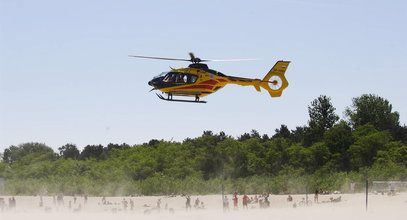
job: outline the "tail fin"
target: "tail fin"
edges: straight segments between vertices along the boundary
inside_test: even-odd
[[[280,97],[284,89],[288,87],[288,82],[284,76],[287,68],[290,62],[291,61],[278,61],[263,79],[261,82],[260,86],[268,91],[271,96],[274,97]]]

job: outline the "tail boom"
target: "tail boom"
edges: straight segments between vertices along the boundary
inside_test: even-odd
[[[264,80],[256,79],[252,79],[236,77],[228,77],[228,83],[235,84],[243,86],[254,86],[257,91],[260,92],[262,88],[268,91],[271,97],[280,97],[284,89],[288,87],[288,82],[285,77],[285,73],[290,61],[278,61],[263,79]]]

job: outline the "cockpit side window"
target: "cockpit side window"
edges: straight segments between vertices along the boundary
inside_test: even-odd
[[[175,73],[171,72],[169,73],[164,77],[163,81],[169,83],[170,83],[174,82],[175,78]]]
[[[195,75],[189,75],[188,78],[189,83],[195,83],[198,77]]]
[[[170,72],[166,74],[162,81],[166,83],[184,84],[188,84],[195,83],[198,77],[196,75],[183,73],[179,72]]]
[[[187,75],[180,73],[176,76],[176,83],[182,83],[182,84],[186,83],[186,80],[185,82],[184,77]]]

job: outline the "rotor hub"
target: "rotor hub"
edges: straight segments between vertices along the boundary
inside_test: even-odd
[[[269,85],[272,90],[278,90],[282,87],[283,83],[283,81],[280,76],[275,75],[273,76],[269,79]]]

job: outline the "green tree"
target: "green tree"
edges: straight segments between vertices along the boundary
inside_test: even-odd
[[[306,130],[306,127],[304,126],[297,126],[295,130],[291,130],[291,140],[294,142],[304,142]]]
[[[325,132],[323,140],[325,144],[329,149],[330,153],[334,155],[332,163],[337,165],[338,171],[350,171],[348,149],[354,142],[354,138],[352,135],[352,131],[346,122],[342,121],[331,128]]]
[[[75,160],[78,159],[79,155],[80,155],[80,151],[78,150],[76,145],[72,144],[67,144],[59,148],[58,149],[62,158],[66,159],[70,158]]]
[[[192,141],[193,148],[200,149],[195,151],[197,154],[199,151],[199,158],[196,159],[199,161],[200,167],[199,169],[202,171],[203,175],[206,180],[212,178],[219,176],[221,172],[222,162],[221,154],[216,146],[221,141],[219,136],[215,135],[211,132],[210,134],[205,134],[199,137]]]
[[[31,142],[29,143],[24,143],[17,146],[9,146],[11,147],[5,149],[3,155],[3,161],[10,164],[28,155],[35,153],[50,153],[54,154],[54,153],[53,149],[42,143]]]
[[[304,141],[304,146],[309,146],[316,142],[321,141],[323,136],[324,132],[333,126],[339,119],[335,112],[336,109],[333,106],[330,100],[331,99],[323,94],[316,99],[311,102],[311,106],[308,106],[308,110],[310,119],[308,122],[308,126],[305,130]]]
[[[290,140],[283,138],[275,138],[270,141],[264,143],[264,146],[266,150],[265,159],[268,165],[268,170],[270,174],[278,175],[278,174],[283,167],[289,162],[289,155],[287,150],[291,145]]]
[[[351,107],[346,107],[345,114],[348,118],[350,123],[355,130],[359,126],[364,125],[368,123],[372,124],[374,127],[380,130],[390,130],[394,135],[399,127],[399,112],[392,112],[392,106],[387,99],[371,94],[365,94],[359,97],[353,98]]]
[[[389,163],[391,162],[403,167],[407,167],[407,145],[404,144],[398,141],[396,142],[391,142],[387,144],[386,149],[389,149],[387,150],[381,150],[377,152],[377,157],[375,158],[375,162],[381,162],[385,161],[385,163]]]
[[[376,156],[378,151],[388,150],[388,144],[391,139],[391,134],[387,131],[378,131],[370,124],[366,124],[362,126],[359,126],[353,134],[355,139],[355,143],[349,147],[348,151],[350,159],[350,165],[353,170],[357,170],[363,167],[369,167],[373,165]]]
[[[251,135],[249,133],[245,133],[241,135],[238,139],[239,141],[243,141],[247,140],[251,138]]]
[[[106,149],[108,152],[112,150],[113,149],[129,149],[131,146],[125,143],[121,144],[117,144],[109,143],[106,148]],[[154,142],[155,141],[150,141],[149,144],[150,146],[150,142]]]
[[[311,128],[317,128],[323,131],[325,131],[335,125],[335,124],[339,119],[338,115],[335,112],[336,108],[332,105],[330,97],[328,97],[325,95],[320,95],[319,97],[311,102],[311,106],[308,106],[308,110],[310,119],[308,123]]]
[[[279,129],[275,129],[275,134],[271,137],[274,138],[284,138],[291,139],[291,133],[287,126],[283,124],[282,124]]]
[[[299,168],[303,169],[309,172],[312,162],[312,156],[311,152],[309,148],[305,148],[301,145],[299,144],[295,144],[290,146],[287,150],[289,159],[289,161],[288,165],[298,169]]]
[[[310,161],[312,171],[317,171],[315,170],[319,169],[325,165],[331,158],[331,153],[329,149],[324,142],[318,142],[309,147],[309,151],[311,152],[311,163]]]
[[[83,160],[91,158],[100,159],[105,159],[104,156],[104,147],[101,145],[87,145],[82,151],[80,155],[79,154],[79,159]]]
[[[257,138],[252,138],[247,140],[243,142],[243,146],[245,147],[247,154],[246,156],[247,160],[247,165],[246,169],[248,173],[246,174],[249,175],[263,175],[266,173],[267,169],[267,163],[265,160],[266,149],[261,140],[258,136]]]
[[[406,144],[407,144],[407,126],[405,125],[401,126],[399,126],[393,133],[392,131],[393,136],[395,139],[396,140],[401,141]]]

